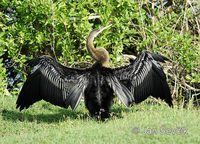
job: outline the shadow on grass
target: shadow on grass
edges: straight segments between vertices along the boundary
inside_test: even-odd
[[[123,113],[127,113],[131,112],[131,109],[123,106],[117,105],[118,106],[113,106],[111,110],[111,118],[115,117],[114,118],[116,117],[119,118],[123,118]]]
[[[71,110],[64,109],[60,109],[59,112],[50,114],[49,113],[47,114],[43,113],[39,114],[31,114],[28,112],[21,112],[13,110],[8,110],[4,109],[2,112],[2,116],[4,120],[7,120],[15,122],[16,121],[27,121],[31,122],[35,121],[39,123],[55,123],[67,120],[68,119],[89,119],[90,117],[89,115],[81,112],[75,112]]]
[[[5,109],[3,110],[2,110],[1,114],[4,120],[7,120],[15,122],[20,121],[24,121],[42,123],[54,123],[61,122],[67,120],[76,120],[93,120],[96,118],[92,118],[90,117],[88,112],[86,113],[78,111],[73,111],[69,109],[61,109],[55,112],[49,113],[44,113],[44,112],[37,114],[39,113],[34,114],[34,112],[32,113],[29,112],[31,111],[25,112],[27,111],[22,112],[15,110],[9,110]],[[126,113],[131,111],[127,108],[125,108],[120,106],[116,106],[114,107],[113,107],[110,114],[111,114],[110,118],[108,120],[123,118],[123,114],[124,112]]]

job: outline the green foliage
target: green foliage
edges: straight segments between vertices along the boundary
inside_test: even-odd
[[[12,58],[13,62],[18,62],[20,65],[19,69],[22,69],[23,63],[28,59],[45,54],[51,55],[66,65],[75,66],[81,63],[93,63],[91,56],[89,56],[85,45],[87,36],[93,28],[104,26],[111,22],[113,26],[95,39],[95,43],[96,47],[104,47],[110,52],[111,62],[113,66],[120,66],[123,62],[122,53],[130,52],[137,55],[143,50],[147,50],[161,53],[174,62],[168,64],[172,67],[167,71],[171,76],[173,86],[175,76],[179,81],[179,88],[182,89],[182,80],[188,84],[196,88],[196,84],[200,83],[200,70],[199,66],[200,48],[199,43],[200,35],[198,16],[198,6],[195,6],[195,0],[192,4],[185,1],[176,1],[175,3],[164,6],[152,7],[156,4],[150,1],[114,0],[108,1],[104,0],[98,1],[89,0],[85,1],[61,0],[57,1],[49,0],[28,0],[24,1],[20,0],[14,0],[10,2],[9,0],[4,0],[0,2],[0,55],[8,51],[8,57]],[[90,19],[91,16],[100,16],[100,18]]]
[[[1,58],[0,61],[0,93],[1,95],[5,95],[6,93],[6,71],[4,67],[3,69],[3,64],[1,62]]]

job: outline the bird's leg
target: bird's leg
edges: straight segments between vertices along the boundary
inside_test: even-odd
[[[89,109],[90,116],[94,118],[98,118],[96,119],[101,120],[103,121],[108,118],[110,117],[110,115],[109,110],[105,110],[104,108],[100,108],[98,111],[97,108],[94,112],[94,109]]]
[[[110,117],[109,111],[101,108],[99,112],[99,115],[101,120],[105,120],[105,119]]]

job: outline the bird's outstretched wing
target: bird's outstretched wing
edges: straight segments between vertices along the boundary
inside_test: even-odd
[[[171,96],[169,87],[166,80],[166,76],[162,68],[158,62],[163,62],[168,59],[161,55],[147,52],[144,52],[127,66],[122,67],[114,69],[113,70],[113,76],[114,76],[118,79],[120,84],[122,88],[125,87],[131,92],[131,95],[121,98],[121,101],[127,106],[128,106],[133,103],[138,103],[146,99],[150,95],[156,98],[159,98],[163,100],[168,103],[169,106],[172,106],[172,98]]]
[[[80,101],[81,95],[83,95],[88,83],[88,77],[87,79],[88,72],[87,70],[83,70],[68,68],[58,63],[52,58],[48,56],[43,56],[38,58],[31,60],[27,62],[30,67],[31,67],[31,71],[27,78],[27,79],[24,84],[19,95],[16,103],[18,108],[21,110],[28,107],[37,101],[42,100],[42,99],[56,105],[67,108],[70,105],[73,110],[76,109],[76,108]]]

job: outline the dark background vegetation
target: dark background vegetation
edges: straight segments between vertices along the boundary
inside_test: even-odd
[[[86,49],[85,41],[88,35],[93,28],[104,26],[111,22],[113,26],[98,37],[95,42],[96,47],[105,47],[110,53],[112,66],[116,67],[124,64],[124,60],[121,54],[133,54],[137,56],[144,50],[160,53],[172,60],[163,65],[165,69],[175,103],[181,102],[182,98],[194,98],[196,102],[200,95],[200,35],[200,10],[200,5],[197,1],[169,0],[162,0],[155,2],[148,0],[109,0],[111,1],[103,0],[46,0],[1,0],[0,5],[0,95],[18,94],[20,87],[25,79],[26,72],[24,62],[29,59],[43,55],[50,55],[65,65],[73,67],[89,66],[94,62]]]

